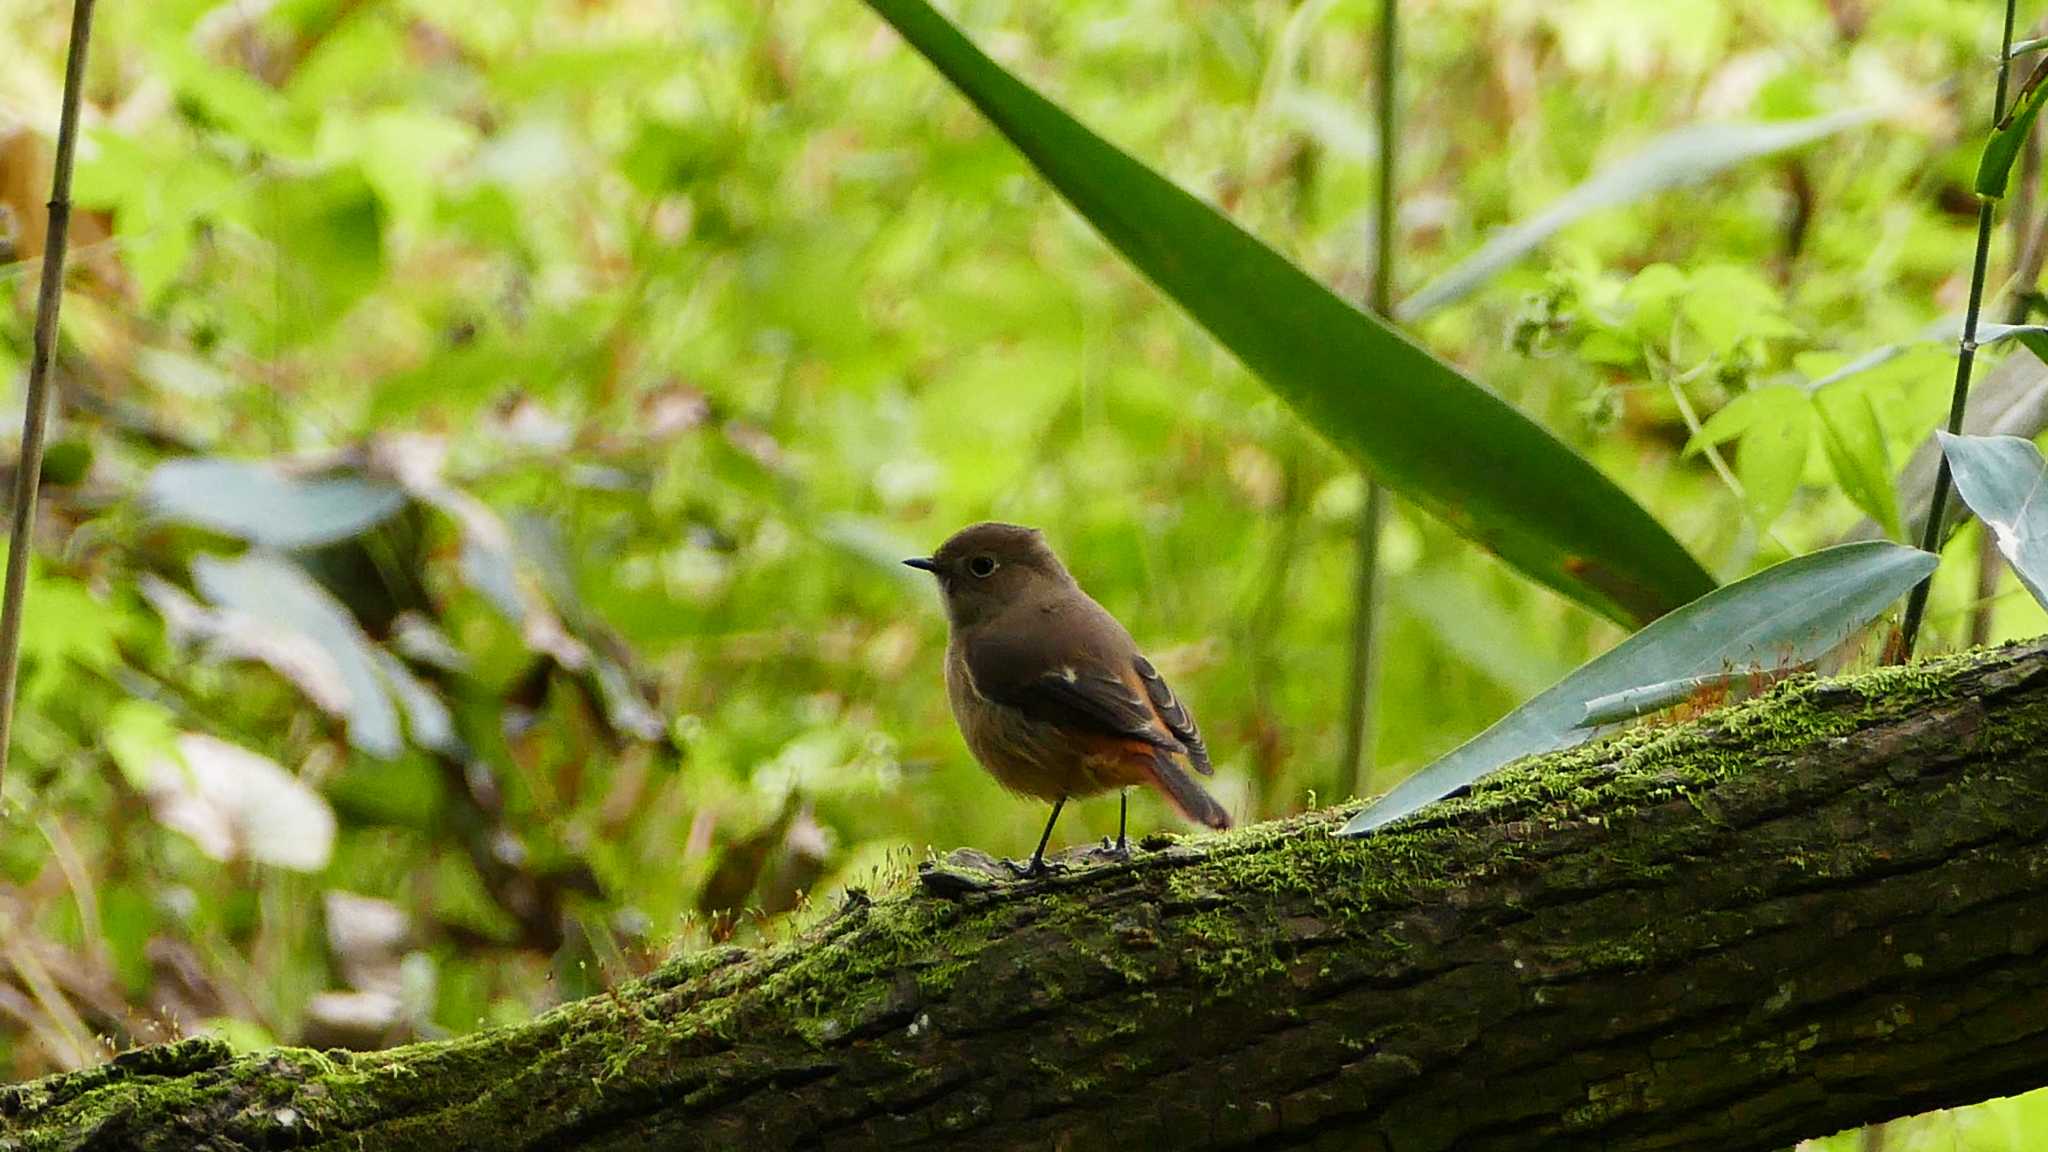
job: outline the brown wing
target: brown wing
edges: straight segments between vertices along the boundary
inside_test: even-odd
[[[1213,768],[1197,724],[1192,714],[1176,696],[1153,665],[1142,655],[1135,655],[1134,666],[1157,717],[1184,747],[1193,768],[1204,775],[1213,775]]]
[[[1033,718],[1061,726],[1135,740],[1176,754],[1190,751],[1155,708],[1154,697],[1136,667],[1117,668],[1093,653],[1064,652],[1055,635],[1035,631],[1004,636],[979,636],[967,646],[966,661],[975,690],[989,700],[1018,709]]]

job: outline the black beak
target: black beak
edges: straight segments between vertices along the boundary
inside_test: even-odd
[[[905,559],[902,563],[907,566],[936,574],[938,570],[937,566],[932,559],[923,557]]]

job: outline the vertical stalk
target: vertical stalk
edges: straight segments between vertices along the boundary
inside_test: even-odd
[[[2036,190],[2042,171],[2042,141],[2038,123],[2027,137],[2022,150],[2007,219],[2016,268],[2008,286],[2004,323],[2018,325],[2028,321],[2043,266],[2044,240],[2048,240],[2048,221],[2036,218]],[[1993,533],[1986,531],[1979,533],[1976,592],[1969,617],[1967,646],[1980,647],[1990,642],[1999,581],[2006,566]]]
[[[1376,730],[1375,705],[1379,672],[1380,559],[1386,510],[1385,490],[1368,476],[1356,537],[1356,570],[1348,702],[1342,768],[1350,784],[1339,795],[1358,795],[1370,779]],[[1392,318],[1393,253],[1395,236],[1395,179],[1397,168],[1397,30],[1398,0],[1382,0],[1376,90],[1379,165],[1376,210],[1374,270],[1370,306],[1381,317]]]
[[[1961,434],[1977,346],[1976,338],[1985,282],[1994,212],[1994,200],[1980,197],[1977,234],[1970,291],[1961,340],[1947,428],[1951,434]],[[1941,551],[1943,525],[1952,479],[1945,453],[1941,458],[1920,545],[1923,550],[1937,554]],[[1932,574],[1909,594],[1900,640],[1894,654],[1895,663],[1911,659],[1931,589]],[[1992,121],[1994,127],[2003,120],[2010,74],[2010,56],[2017,0],[2006,0]]]
[[[50,373],[56,341],[71,207],[70,193],[78,120],[94,0],[75,0],[71,25],[43,257],[5,575],[4,602],[0,602],[0,784],[4,782],[12,735],[27,562],[30,551],[44,447]]]

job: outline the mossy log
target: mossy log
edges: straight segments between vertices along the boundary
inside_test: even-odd
[[[1028,885],[943,866],[906,891],[851,902],[799,943],[758,951],[725,948],[676,960],[646,981],[559,1009],[526,1025],[370,1055],[280,1050],[236,1057],[208,1039],[136,1051],[98,1069],[0,1090],[0,1149],[365,1149],[1192,1148],[1763,1150],[1852,1125],[2048,1084],[2048,646],[2035,644],[1829,681],[1799,680],[1732,709],[1512,767],[1470,794],[1362,841],[1333,838],[1340,811],[1164,845]]]

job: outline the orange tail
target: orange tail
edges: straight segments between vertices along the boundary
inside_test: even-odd
[[[1197,783],[1185,768],[1166,750],[1154,748],[1149,773],[1158,790],[1172,802],[1185,817],[1213,829],[1227,829],[1233,824],[1227,811]]]

